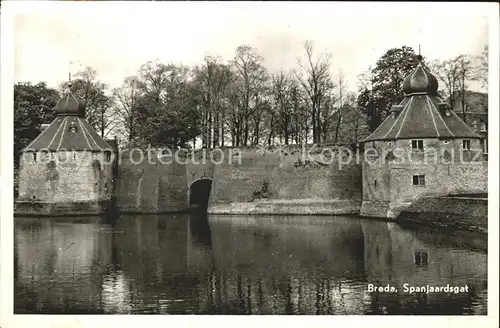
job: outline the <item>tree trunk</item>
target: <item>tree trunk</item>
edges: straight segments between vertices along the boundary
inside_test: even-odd
[[[243,145],[246,146],[248,145],[249,129],[248,118],[245,118],[244,129],[244,134]]]
[[[217,111],[214,115],[214,127],[213,144],[213,148],[215,148],[219,146],[219,112]]]
[[[316,118],[316,108],[314,104],[313,103],[312,116],[312,125],[313,139],[313,143],[315,143],[317,138],[317,134],[316,123],[317,125]]]
[[[104,131],[105,127],[104,116],[105,109],[101,109],[101,120],[100,124],[101,132],[101,138],[104,138]]]

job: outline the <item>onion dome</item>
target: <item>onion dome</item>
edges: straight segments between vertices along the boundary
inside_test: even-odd
[[[85,119],[85,105],[70,90],[58,101],[54,109],[57,115],[53,122],[40,133],[24,150],[25,151],[77,151],[90,151],[94,152],[113,151],[113,147],[101,137],[89,123]]]
[[[367,137],[364,141],[386,140],[386,141],[402,139],[437,138],[453,139],[456,138],[480,138],[454,111],[450,109],[450,106],[437,95],[438,85],[437,79],[432,75],[428,69],[422,62],[422,57],[418,56],[419,63],[412,73],[404,80],[402,88],[405,93],[404,99],[398,104],[394,104],[391,109],[390,113],[371,135]]]
[[[438,87],[438,82],[436,78],[425,66],[422,61],[422,56],[418,55],[417,57],[418,63],[417,67],[406,77],[402,85],[402,89],[407,96],[413,94],[428,94],[433,95],[437,93]]]
[[[77,98],[71,91],[71,85],[70,83],[68,92],[57,102],[54,110],[58,116],[67,116],[71,115],[74,116],[85,117],[85,107],[84,103]]]

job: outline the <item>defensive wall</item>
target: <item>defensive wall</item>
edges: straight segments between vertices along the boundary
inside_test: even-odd
[[[141,160],[139,152],[120,154],[116,180],[116,206],[122,213],[155,213],[184,211],[190,208],[190,192],[195,192],[195,183],[207,178],[212,182],[209,192],[208,212],[214,214],[357,214],[361,204],[361,167],[354,158],[350,159],[337,148],[329,148],[327,153],[321,148],[311,147],[304,149],[299,146],[291,146],[284,149],[258,149],[254,147],[224,148],[213,151],[202,150],[172,158],[153,151],[150,156]]]
[[[472,158],[465,152],[465,162],[453,161],[446,163],[446,152],[438,154],[439,165],[399,164],[387,157],[387,150],[376,144],[376,155],[388,160],[378,163],[368,163],[363,160],[361,151],[351,147],[349,153],[343,151],[345,146],[310,146],[291,145],[282,148],[230,147],[214,150],[200,150],[182,153],[176,158],[166,156],[154,150],[147,155],[127,152],[121,153],[114,164],[114,172],[95,165],[77,165],[76,160],[58,164],[56,171],[51,161],[38,165],[30,165],[28,170],[23,170],[20,182],[24,191],[16,201],[16,213],[36,215],[66,213],[72,210],[76,213],[93,214],[99,204],[90,204],[86,201],[97,192],[103,201],[111,198],[120,213],[164,213],[189,211],[194,193],[209,200],[207,212],[211,214],[255,214],[310,215],[359,214],[366,216],[381,216],[388,211],[388,204],[401,202],[403,213],[396,219],[400,222],[460,227],[483,232],[487,230],[487,199],[445,198],[440,196],[452,194],[483,193],[487,191],[487,162]],[[408,183],[412,174],[427,174],[426,186],[414,186]],[[380,193],[386,196],[386,202],[374,201],[380,198]],[[455,150],[461,145],[450,143],[448,147]],[[407,196],[416,194],[415,200],[407,201]],[[81,181],[85,181],[85,188],[81,188]],[[426,147],[433,147],[430,142]],[[413,154],[418,158],[421,154]]]
[[[361,166],[357,164],[355,158],[350,159],[346,157],[348,153],[342,153],[341,147],[331,147],[325,148],[310,146],[306,148],[294,145],[281,148],[256,149],[252,148],[241,148],[235,153],[233,148],[225,150],[225,156],[230,156],[233,162],[225,161],[215,166],[214,179],[208,212],[212,214],[278,214],[282,215],[321,214],[358,214],[361,202]]]
[[[211,182],[211,188],[202,192],[209,196],[208,214],[257,214],[308,215],[359,214],[362,207],[363,216],[377,216],[387,212],[388,202],[401,201],[402,206],[397,213],[404,211],[398,220],[404,217],[409,222],[441,221],[450,219],[456,221],[456,226],[463,226],[468,224],[459,220],[469,220],[473,230],[486,229],[487,214],[485,210],[487,202],[475,199],[463,201],[465,205],[459,205],[465,198],[443,198],[442,195],[485,192],[487,188],[487,162],[467,160],[463,163],[453,161],[447,164],[441,163],[437,165],[399,164],[392,162],[369,164],[358,158],[360,151],[351,148],[350,155],[342,151],[343,147],[315,147],[304,148],[295,145],[284,148],[257,149],[253,147],[225,148],[212,152],[203,149],[192,154],[182,155],[176,160],[153,153],[150,160],[139,161],[136,155],[128,153],[121,154],[116,181],[116,205],[122,213],[160,213],[188,211],[191,206],[190,202],[191,192],[196,192],[195,184],[204,179]],[[425,187],[410,185],[411,175],[425,173],[428,177]],[[387,193],[387,202],[382,204],[375,201],[367,202],[376,192]],[[407,202],[407,196],[414,193],[418,196]],[[361,165],[366,172],[363,176]],[[361,207],[364,193],[365,199]]]
[[[208,160],[205,164],[189,158],[187,154],[181,154],[177,160],[152,150],[147,157],[139,152],[127,152],[120,154],[120,160],[118,164],[116,194],[116,206],[121,213],[159,213],[180,212],[189,210],[189,188],[193,182],[205,176],[211,180],[213,173],[213,165]]]

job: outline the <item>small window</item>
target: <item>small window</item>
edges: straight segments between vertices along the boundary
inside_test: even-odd
[[[428,255],[427,251],[423,250],[416,250],[414,253],[414,258],[416,267],[417,266],[427,266],[428,264]]]
[[[449,144],[449,140],[444,140],[444,142],[443,140],[444,144]]]
[[[413,185],[417,186],[421,186],[425,185],[425,175],[413,175]]]
[[[422,150],[424,149],[423,140],[412,140],[412,149]]]
[[[471,140],[463,140],[463,150],[470,150],[471,148]]]
[[[372,148],[375,148],[375,141],[373,141],[372,144]]]
[[[378,184],[376,179],[375,181],[374,179],[374,187],[377,187],[377,183]]]
[[[37,153],[35,152],[33,152],[33,161],[36,162],[37,160]]]
[[[480,126],[480,132],[486,132],[487,130],[486,123],[483,121],[481,121]]]
[[[73,159],[77,160],[76,159],[76,152],[73,151]]]
[[[108,161],[109,162],[111,158],[111,152],[108,151],[104,154],[106,154],[106,161]]]

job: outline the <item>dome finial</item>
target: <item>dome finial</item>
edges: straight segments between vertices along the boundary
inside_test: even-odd
[[[404,93],[408,96],[414,94],[436,94],[438,87],[438,82],[436,78],[429,70],[423,62],[423,57],[421,54],[421,48],[419,43],[419,48],[418,55],[415,56],[417,61],[415,69],[407,75],[403,82],[402,88]]]
[[[69,65],[68,78],[68,88],[69,90],[67,91],[71,92],[72,83],[71,76],[71,67],[73,63],[73,61],[69,61]]]
[[[418,55],[416,57],[417,60],[420,64],[423,60],[423,56],[421,54],[421,46],[419,43],[418,48]]]

